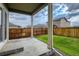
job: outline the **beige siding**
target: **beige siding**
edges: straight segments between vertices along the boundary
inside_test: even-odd
[[[63,19],[61,19],[60,27],[70,27],[70,23]]]
[[[70,27],[70,23],[63,19],[57,21],[53,21],[53,25],[56,25],[58,27]]]
[[[60,21],[53,21],[53,25],[57,25],[55,26],[60,27]]]

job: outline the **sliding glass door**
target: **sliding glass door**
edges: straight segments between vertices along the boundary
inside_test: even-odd
[[[2,40],[2,9],[0,7],[0,43]]]

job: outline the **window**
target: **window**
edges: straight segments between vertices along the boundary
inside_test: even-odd
[[[31,35],[31,29],[30,31],[31,25],[31,16],[29,15],[21,14],[19,13],[9,12],[9,29],[11,29],[9,32],[9,36],[10,34],[9,38],[12,39],[21,38],[26,37],[30,37]]]
[[[33,16],[34,17],[33,24],[33,29],[34,27],[33,32],[35,37],[40,40],[46,43],[48,43],[48,6],[45,7]]]
[[[0,42],[2,42],[2,9],[0,7]]]
[[[79,56],[79,4],[77,3],[67,3],[69,4],[65,3],[54,3],[53,6],[53,25],[54,25],[58,26],[53,28],[54,29],[53,36],[53,45],[54,43],[53,47],[56,49],[58,49],[56,50],[60,52],[64,55],[71,56]]]
[[[9,28],[26,28],[31,27],[31,16],[29,15],[20,14],[20,13],[9,12]]]

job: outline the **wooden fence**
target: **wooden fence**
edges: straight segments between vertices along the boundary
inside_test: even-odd
[[[29,37],[31,36],[31,28],[10,28],[9,31],[9,38],[12,39],[20,38]],[[39,35],[47,34],[48,30],[47,32],[47,28],[34,28],[33,30],[33,34],[34,36]]]
[[[68,36],[73,37],[79,37],[79,28],[77,27],[73,27],[75,28],[71,27],[69,28],[54,28],[53,30],[53,34],[56,35]]]
[[[29,28],[10,28],[9,31],[9,38],[12,39],[20,38],[29,37],[31,36],[31,29]],[[75,28],[71,27],[69,28],[53,28],[53,34],[56,35],[66,36],[75,37],[79,37],[79,28],[77,27],[73,27]],[[34,28],[33,30],[33,34],[34,36],[46,34],[48,33],[48,29],[46,28]]]

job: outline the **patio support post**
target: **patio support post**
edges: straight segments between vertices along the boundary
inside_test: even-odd
[[[50,2],[48,5],[48,47],[51,51],[52,47],[52,4]]]
[[[31,38],[33,38],[33,14],[31,17]]]

